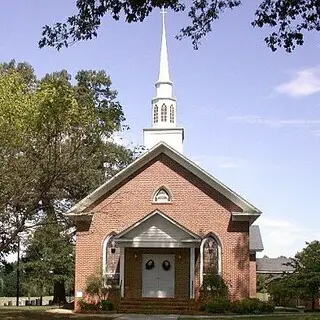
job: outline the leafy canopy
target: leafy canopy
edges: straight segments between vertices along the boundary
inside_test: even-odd
[[[142,22],[153,10],[163,7],[171,9],[175,12],[187,11],[187,15],[190,21],[189,25],[182,28],[177,36],[178,40],[189,36],[195,49],[198,49],[201,38],[205,36],[212,31],[213,22],[218,19],[224,11],[236,8],[242,4],[242,0],[193,0],[189,2],[173,0],[76,0],[77,13],[67,18],[66,22],[58,22],[52,27],[47,25],[43,27],[42,37],[39,43],[39,47],[50,46],[60,49],[81,40],[88,40],[97,36],[103,17],[109,15],[116,20],[123,19],[129,23],[138,21]],[[252,23],[252,27],[268,27],[275,30],[264,40],[273,52],[282,46],[288,53],[294,50],[296,46],[304,44],[304,35],[308,30],[320,31],[320,0],[259,0],[261,1],[255,13],[255,18]]]
[[[0,257],[15,249],[18,235],[42,223],[45,216],[54,214],[58,220],[64,221],[62,214],[74,203],[78,201],[130,162],[132,158],[131,151],[113,143],[110,139],[113,133],[123,128],[124,115],[120,104],[117,100],[117,92],[111,88],[111,81],[105,71],[82,70],[77,73],[75,81],[71,83],[71,77],[65,70],[47,75],[41,79],[37,79],[30,65],[24,63],[16,64],[12,62],[0,65]]]
[[[297,298],[312,299],[312,307],[314,310],[316,299],[320,298],[320,241],[312,241],[300,252],[297,253],[290,264],[296,269],[292,274],[285,274],[281,279],[271,282],[268,288],[269,292],[277,302],[284,301],[291,298]]]

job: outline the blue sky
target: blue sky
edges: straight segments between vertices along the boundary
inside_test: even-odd
[[[190,40],[177,41],[174,37],[187,22],[186,14],[174,14],[169,11],[167,15],[167,30],[170,70],[178,103],[178,123],[185,128],[185,154],[264,212],[257,221],[261,228],[265,249],[263,253],[271,257],[281,255],[292,255],[303,247],[306,241],[320,239],[318,202],[320,190],[320,36],[314,33],[307,34],[305,45],[290,55],[281,51],[273,53],[265,46],[263,39],[267,30],[252,29],[250,24],[255,8],[252,2],[233,12],[227,12],[214,25],[214,31],[204,39],[199,50],[193,51]],[[36,0],[28,1],[19,0],[3,2],[0,8],[0,61],[16,60],[29,62],[39,76],[66,68],[72,75],[81,69],[105,69],[111,76],[114,88],[118,90],[130,130],[124,137],[124,142],[129,145],[142,144],[142,129],[151,124],[151,99],[154,94],[154,84],[158,75],[161,24],[160,12],[154,13],[142,23],[128,25],[123,22],[115,22],[108,18],[104,19],[97,39],[76,44],[59,52],[52,48],[38,49],[37,43],[41,35],[41,26],[63,20],[75,11],[74,2],[65,0],[47,1]]]

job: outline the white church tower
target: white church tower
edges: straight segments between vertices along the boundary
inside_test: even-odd
[[[176,110],[176,100],[173,96],[173,84],[170,79],[167,48],[165,22],[165,12],[162,8],[162,37],[161,44],[160,63],[159,78],[155,85],[156,89],[156,95],[152,100],[152,127],[144,129],[144,145],[148,150],[160,142],[164,142],[182,154],[183,152],[184,129],[180,127],[177,127]]]

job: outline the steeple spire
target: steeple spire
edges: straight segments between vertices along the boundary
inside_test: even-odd
[[[144,129],[144,144],[148,150],[161,141],[166,143],[181,153],[183,152],[184,129],[177,126],[176,98],[173,95],[173,84],[170,79],[168,59],[168,54],[166,37],[165,16],[166,12],[163,7],[161,11],[162,17],[162,33],[161,38],[160,61],[159,79],[155,84],[156,90],[156,94],[152,101],[152,127]]]
[[[160,66],[158,83],[166,83],[171,82],[169,72],[168,56],[167,47],[166,37],[165,18],[165,14],[167,13],[164,8],[163,6],[161,11],[162,17],[162,34],[161,47],[160,62]]]

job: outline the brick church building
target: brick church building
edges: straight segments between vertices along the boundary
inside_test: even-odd
[[[213,270],[222,276],[229,288],[231,300],[256,296],[256,270],[255,253],[263,249],[259,229],[251,224],[262,214],[258,209],[183,155],[184,129],[177,126],[176,111],[176,100],[172,94],[173,85],[170,79],[164,16],[163,12],[163,19],[159,78],[155,85],[156,95],[152,102],[152,127],[144,130],[144,141],[147,151],[127,167],[102,185],[77,204],[66,214],[76,222],[77,229],[76,244],[75,293],[76,299],[84,297],[86,279],[100,268],[105,276],[118,284],[122,299],[168,298],[179,300],[196,299],[200,293],[204,277]]]

